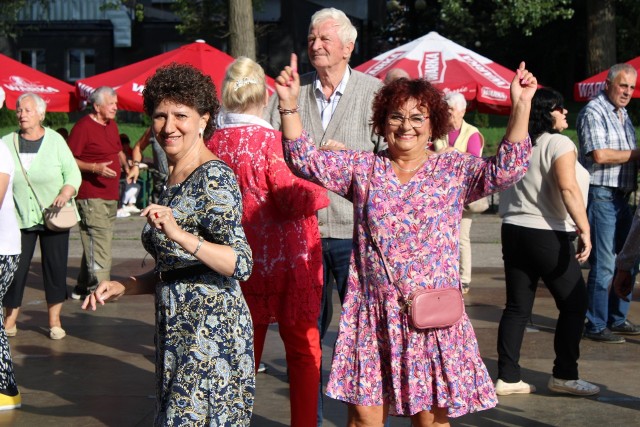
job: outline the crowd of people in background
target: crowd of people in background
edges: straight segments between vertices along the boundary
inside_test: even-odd
[[[358,31],[342,11],[327,7],[311,16],[306,50],[313,72],[299,75],[296,54],[276,78],[275,93],[270,99],[263,68],[253,60],[241,56],[227,68],[219,102],[213,80],[191,65],[173,64],[159,68],[146,82],[142,102],[152,124],[133,146],[116,124],[117,94],[111,87],[100,87],[90,96],[88,112],[70,130],[43,127],[47,104],[37,94],[25,93],[15,103],[18,130],[2,137],[0,147],[0,291],[4,312],[0,320],[0,410],[20,408],[22,399],[14,376],[8,338],[19,334],[19,313],[36,243],[40,242],[49,339],[64,339],[60,313],[68,295],[90,310],[125,295],[155,294],[156,380],[155,426],[195,424],[249,426],[259,368],[269,324],[277,323],[286,353],[292,427],[322,426],[324,394],[347,404],[348,426],[385,425],[389,415],[410,417],[414,426],[447,426],[450,418],[495,407],[498,396],[534,393],[537,387],[523,379],[519,362],[524,333],[532,312],[539,280],[545,283],[559,310],[554,339],[555,362],[547,386],[552,392],[583,396],[596,395],[601,389],[578,376],[581,338],[607,344],[624,344],[624,335],[640,335],[640,327],[627,318],[640,256],[640,207],[633,216],[628,202],[636,189],[639,157],[634,128],[626,110],[637,81],[637,70],[624,63],[610,68],[604,89],[578,113],[578,147],[561,133],[569,127],[563,97],[552,88],[539,88],[535,76],[521,63],[510,86],[512,113],[496,155],[483,158],[484,136],[463,119],[468,106],[462,93],[442,93],[424,79],[412,79],[404,69],[390,69],[384,82],[350,68],[349,62]],[[414,327],[403,304],[417,290],[455,289],[468,294],[471,281],[471,225],[474,214],[488,208],[487,196],[500,191],[499,209],[505,280],[505,304],[497,335],[498,373],[494,383],[481,357],[473,326],[466,312],[452,326],[424,329]],[[153,270],[119,281],[111,280],[114,220],[134,214],[145,218],[141,245],[156,260]],[[67,289],[69,230],[48,229],[42,208],[76,206],[82,249],[80,270],[71,293]],[[342,307],[328,384],[322,382],[322,341],[332,320],[334,287]],[[146,147],[152,146],[151,192],[139,182]],[[585,283],[581,266],[588,261],[590,269]]]

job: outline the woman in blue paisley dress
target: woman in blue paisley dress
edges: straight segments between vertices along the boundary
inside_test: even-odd
[[[156,293],[156,362],[157,396],[155,426],[248,426],[251,418],[255,388],[252,321],[238,282],[249,277],[252,267],[251,252],[241,225],[242,207],[240,192],[232,170],[205,147],[204,140],[211,138],[219,106],[212,80],[190,65],[173,64],[159,69],[147,81],[143,94],[145,111],[151,116],[153,132],[166,153],[172,169],[165,190],[157,204],[151,204],[140,213],[148,219],[142,233],[143,246],[156,260],[155,270],[122,282],[104,281],[85,300],[83,308],[95,309],[97,305],[125,294]]]
[[[0,284],[0,300],[4,296],[12,281],[18,266],[21,250],[21,240],[20,231],[16,216],[13,195],[13,183],[15,167],[10,151],[5,144],[0,143]],[[9,343],[5,330],[3,316],[0,316],[0,411],[15,409],[21,407],[21,396],[18,389],[14,373]],[[3,93],[0,87],[0,109],[4,101]]]

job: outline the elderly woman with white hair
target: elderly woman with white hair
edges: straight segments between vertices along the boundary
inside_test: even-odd
[[[48,310],[49,335],[50,339],[62,339],[66,334],[61,324],[60,315],[63,303],[67,297],[66,285],[69,238],[69,231],[56,231],[47,229],[39,202],[45,207],[53,206],[64,207],[76,193],[81,183],[81,174],[74,158],[63,137],[53,130],[42,126],[46,110],[46,102],[35,93],[24,93],[16,101],[16,114],[20,129],[1,138],[12,155],[16,170],[13,185],[13,191],[18,222],[21,233],[22,250],[18,267],[12,283],[3,299],[5,328],[7,336],[14,336],[18,333],[16,323],[21,305],[28,274],[36,243],[39,237],[42,260],[42,275]]]
[[[450,116],[452,128],[445,137],[434,142],[434,149],[438,151],[448,147],[452,147],[461,152],[465,152],[481,158],[484,145],[484,138],[477,128],[469,124],[463,119],[467,108],[467,102],[462,94],[455,92],[450,92],[445,95],[445,100],[449,106]],[[470,232],[474,212],[479,212],[489,207],[486,198],[475,202],[470,206],[465,206],[462,217],[460,229],[460,274],[462,290],[465,294],[469,292],[471,279],[472,262]],[[478,206],[486,206],[484,209]]]

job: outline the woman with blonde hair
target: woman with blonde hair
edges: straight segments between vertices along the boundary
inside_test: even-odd
[[[322,255],[316,211],[328,205],[326,191],[293,175],[284,161],[280,134],[261,118],[268,99],[264,72],[260,65],[242,56],[229,66],[222,86],[222,100],[224,111],[217,120],[220,126],[207,146],[234,170],[242,193],[243,207],[242,225],[254,255],[254,266],[252,276],[241,286],[250,310],[254,326],[255,358],[257,368],[260,360],[269,323],[278,322],[280,335],[284,343],[290,383],[291,426],[316,426],[321,349],[317,322],[320,308],[322,284]]]

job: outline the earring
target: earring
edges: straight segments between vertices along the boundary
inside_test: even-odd
[[[202,137],[203,137],[204,128],[200,128],[199,131],[199,136]]]

